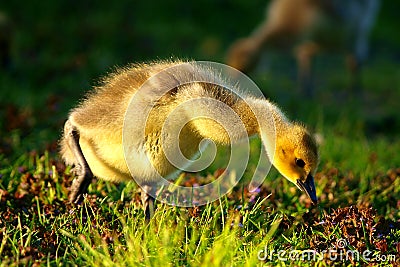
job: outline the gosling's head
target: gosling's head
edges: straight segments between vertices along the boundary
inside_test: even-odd
[[[283,176],[298,186],[301,190],[305,192],[314,204],[318,203],[315,188],[314,179],[313,177],[319,162],[318,150],[316,142],[312,135],[301,125],[294,124],[284,128],[286,129],[282,132],[277,134],[276,143],[276,149],[274,159],[274,165]]]

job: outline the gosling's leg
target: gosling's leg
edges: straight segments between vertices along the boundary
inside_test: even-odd
[[[153,217],[155,208],[155,199],[149,194],[152,188],[148,185],[144,185],[141,189],[141,199],[145,215],[145,220],[148,221]]]
[[[82,150],[79,144],[80,135],[78,130],[73,126],[69,120],[65,123],[64,130],[64,134],[67,141],[69,147],[73,153],[76,160],[75,168],[75,172],[77,176],[72,183],[69,199],[71,203],[77,203],[83,200],[83,194],[85,194],[93,178],[93,174],[82,152]]]

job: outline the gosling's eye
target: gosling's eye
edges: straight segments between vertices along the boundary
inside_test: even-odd
[[[305,164],[304,160],[296,158],[295,161],[296,165],[301,168],[304,168]]]

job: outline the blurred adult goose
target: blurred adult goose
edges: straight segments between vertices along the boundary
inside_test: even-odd
[[[269,155],[275,154],[272,162],[282,175],[295,184],[309,196],[313,203],[317,202],[313,176],[319,163],[317,146],[312,136],[301,124],[290,122],[277,106],[266,100],[248,96],[241,97],[221,85],[200,82],[184,83],[184,79],[203,75],[220,80],[219,75],[211,70],[202,68],[192,62],[170,61],[136,65],[121,69],[110,75],[75,108],[71,112],[65,124],[63,136],[60,142],[62,156],[67,164],[74,165],[77,175],[72,184],[69,198],[71,202],[79,202],[94,176],[106,180],[118,182],[134,180],[142,182],[142,199],[147,218],[151,217],[154,199],[146,193],[149,188],[157,185],[155,170],[164,177],[180,170],[170,163],[163,151],[162,136],[163,127],[169,115],[173,114],[176,121],[185,117],[193,118],[180,129],[179,146],[184,156],[191,159],[197,152],[201,140],[207,138],[220,145],[228,145],[251,135],[259,135]],[[124,156],[123,139],[123,128],[125,115],[132,98],[138,94],[139,87],[141,96],[140,104],[151,104],[152,108],[146,119],[144,138],[140,142],[134,133],[125,137],[131,150],[130,160],[136,161],[136,167],[130,170]],[[230,135],[217,121],[202,116],[194,117],[205,112],[227,121],[231,128]],[[172,89],[159,97],[153,98],[165,83],[171,83]],[[140,88],[143,84],[160,71],[166,71],[167,75],[147,83],[146,88]],[[134,128],[144,127],[134,118],[126,123],[132,123]],[[178,108],[184,102],[201,99],[182,109]],[[229,119],[228,113],[233,111],[239,120]],[[152,167],[142,161],[143,155],[147,155]],[[245,132],[239,130],[239,124],[244,125]],[[170,68],[183,64],[184,71],[180,68]],[[273,147],[269,146],[271,142],[277,144]],[[137,117],[143,116],[139,111]]]
[[[356,86],[359,78],[358,73],[361,66],[368,57],[369,35],[380,7],[380,0],[361,0],[343,1],[321,0],[274,0],[269,2],[265,20],[257,27],[253,33],[244,38],[240,38],[231,45],[227,53],[227,64],[248,74],[256,67],[263,54],[268,50],[287,48],[293,48],[298,65],[298,73],[300,84],[307,93],[312,94],[310,86],[312,59],[319,52],[344,52],[347,56],[347,65]]]

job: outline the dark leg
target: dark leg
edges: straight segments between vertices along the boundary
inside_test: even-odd
[[[312,42],[306,42],[297,47],[295,51],[298,67],[298,77],[301,91],[306,95],[304,96],[310,97],[314,96],[313,79],[311,71],[313,70],[311,65],[313,56],[319,51],[318,45]]]
[[[148,221],[153,217],[155,206],[154,208],[155,201],[154,203],[155,199],[152,196],[148,194],[151,190],[151,187],[148,185],[144,185],[141,190],[141,197],[143,208],[145,213],[145,217],[146,221]]]
[[[65,124],[64,131],[65,138],[67,139],[68,144],[76,159],[75,170],[77,177],[73,180],[69,197],[70,203],[77,203],[83,200],[83,196],[87,191],[87,189],[93,179],[93,175],[91,170],[82,152],[79,142],[80,135],[76,128],[68,120]]]
[[[348,69],[349,69],[351,77],[350,78],[350,85],[351,93],[356,96],[361,94],[362,93],[361,74],[360,76],[361,63],[359,59],[358,60],[356,56],[349,54],[346,58],[346,64]]]

